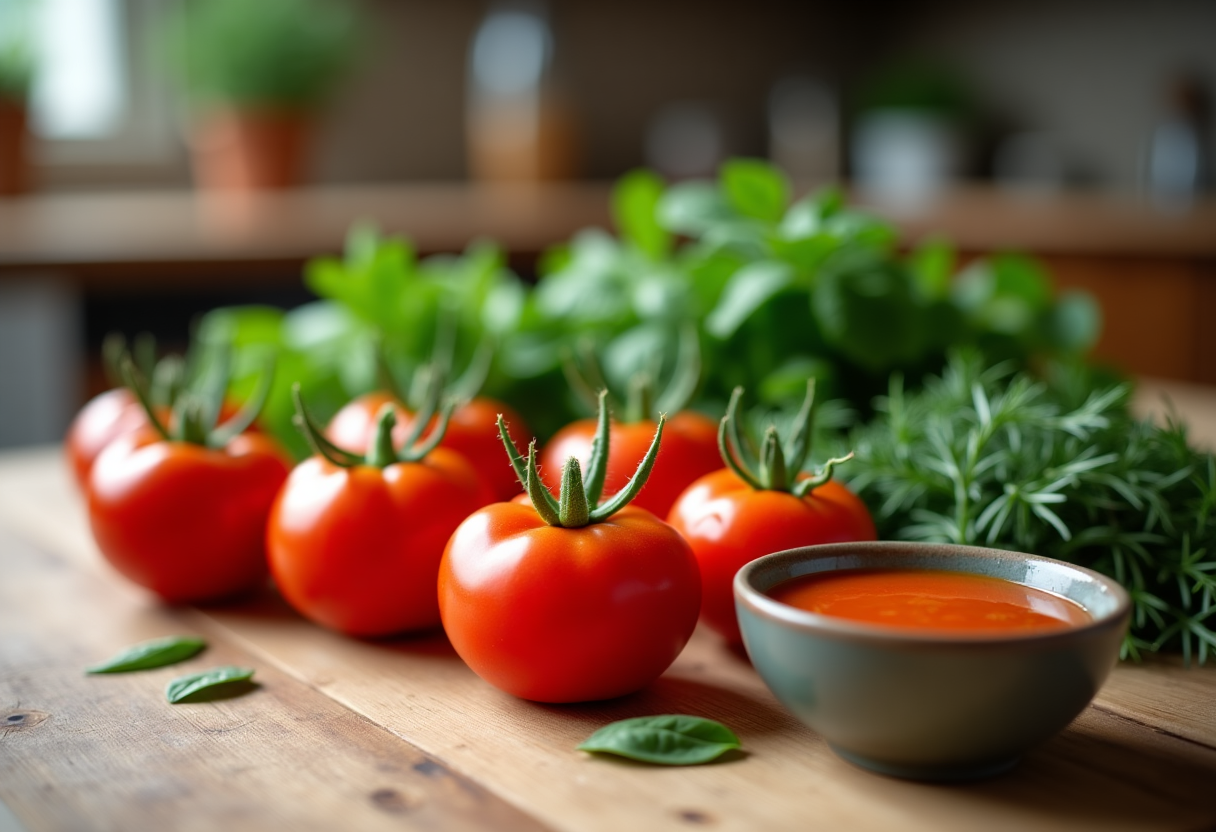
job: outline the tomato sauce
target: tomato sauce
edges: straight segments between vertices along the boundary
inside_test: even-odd
[[[777,601],[809,612],[903,629],[957,633],[993,633],[1055,630],[1084,625],[1093,619],[1081,605],[1051,593],[1003,579],[967,573],[939,570],[885,569],[863,569],[809,575],[783,582],[768,592]]]

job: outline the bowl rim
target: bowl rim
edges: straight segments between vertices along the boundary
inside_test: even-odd
[[[744,565],[734,576],[733,591],[737,604],[744,604],[754,612],[788,626],[851,639],[895,641],[908,644],[947,645],[980,645],[1047,642],[1067,639],[1126,623],[1130,616],[1131,600],[1126,590],[1114,579],[1088,568],[1057,559],[1014,551],[962,544],[903,541],[866,541],[823,544],[793,548],[765,555]],[[1063,567],[1099,584],[1115,598],[1115,607],[1101,616],[1086,609],[1092,620],[1085,624],[1050,630],[964,634],[944,631],[918,630],[860,622],[840,617],[814,613],[780,602],[751,585],[753,576],[776,561],[807,559],[809,553],[816,558],[837,555],[854,555],[876,549],[888,552],[915,550],[945,549],[954,554],[988,558],[1009,558]],[[857,571],[853,569],[833,569],[824,572]],[[965,568],[951,571],[968,572]]]

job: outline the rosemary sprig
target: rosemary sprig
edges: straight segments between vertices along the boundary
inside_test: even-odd
[[[876,401],[877,417],[848,438],[857,455],[847,478],[872,507],[881,537],[974,544],[1038,553],[1084,565],[1116,578],[1128,589],[1134,604],[1131,630],[1123,646],[1124,658],[1162,650],[1180,650],[1187,662],[1205,663],[1216,648],[1216,459],[1189,447],[1185,427],[1175,419],[1163,427],[1135,420],[1128,411],[1128,385],[1100,388],[1074,376],[1069,387],[1054,387],[1004,365],[986,368],[977,356],[953,356],[940,378],[930,378],[921,393],[904,393],[901,379],[893,377],[888,395]]]

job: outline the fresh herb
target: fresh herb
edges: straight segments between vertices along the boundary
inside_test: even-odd
[[[664,765],[694,765],[710,762],[730,750],[740,748],[740,740],[730,729],[718,722],[700,717],[684,715],[658,715],[623,720],[609,724],[593,733],[578,748],[585,751],[611,754],[645,762]]]
[[[1216,459],[1189,447],[1185,427],[1173,420],[1163,428],[1133,418],[1128,411],[1129,386],[1097,384],[1082,371],[1046,384],[1008,363],[987,367],[974,355],[953,357],[941,376],[928,379],[922,392],[907,393],[899,376],[893,377],[888,394],[877,402],[878,418],[849,437],[857,456],[846,475],[873,510],[881,537],[983,545],[1041,554],[1087,566],[1117,579],[1128,589],[1134,605],[1131,629],[1122,649],[1125,658],[1165,649],[1180,650],[1187,661],[1206,662],[1216,642]]]
[[[35,10],[30,0],[12,0],[5,4],[0,4],[0,100],[8,100],[21,103],[27,99],[31,88],[36,67],[34,30],[33,26]]]
[[[254,673],[252,669],[229,666],[223,666],[177,678],[170,682],[166,689],[166,696],[169,703],[174,704],[190,700],[201,700],[217,695],[239,691],[241,683],[249,683]]]
[[[325,96],[356,54],[361,38],[361,24],[352,5],[340,0],[261,0],[253,4],[243,0],[201,0],[183,5],[163,32],[168,54],[190,96],[203,105],[221,103],[308,109]]]
[[[190,636],[171,636],[142,642],[127,648],[104,662],[87,668],[86,673],[93,674],[129,672],[160,667],[180,662],[195,656],[205,648],[206,642],[201,638]]]

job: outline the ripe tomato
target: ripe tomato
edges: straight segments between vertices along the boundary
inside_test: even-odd
[[[440,446],[457,452],[472,464],[498,501],[509,499],[522,491],[515,473],[504,455],[496,424],[497,414],[502,414],[510,427],[510,435],[517,448],[526,447],[532,437],[529,430],[514,409],[504,403],[485,397],[476,397],[453,411]],[[399,448],[415,416],[387,391],[378,391],[358,397],[338,411],[326,430],[326,436],[339,447],[359,453],[367,449],[374,433],[376,417],[384,404],[393,404],[397,425],[392,436]]]
[[[676,501],[667,520],[689,543],[699,563],[702,583],[702,619],[733,644],[742,641],[735,612],[732,584],[736,572],[748,562],[769,553],[815,544],[876,539],[876,530],[865,504],[843,485],[831,479],[800,498],[786,491],[755,489],[726,468],[699,478]]]
[[[117,387],[97,395],[84,405],[70,425],[65,440],[65,451],[77,484],[81,489],[85,488],[90,472],[97,457],[107,445],[119,436],[133,432],[148,425],[147,419],[135,396],[124,387]]]
[[[717,423],[706,416],[690,411],[682,411],[667,421],[661,448],[652,473],[633,505],[647,509],[664,518],[678,496],[693,480],[722,466],[717,443]],[[655,421],[643,420],[630,423],[612,422],[604,495],[612,495],[624,487],[644,456],[656,429]],[[555,492],[559,486],[562,468],[567,458],[574,455],[585,468],[588,461],[596,428],[596,419],[585,419],[573,423],[558,431],[546,446],[541,456],[541,476],[546,485]]]
[[[606,699],[634,692],[657,678],[675,659],[692,633],[700,604],[700,582],[693,553],[674,530],[648,512],[628,506],[604,520],[577,529],[546,525],[532,506],[510,501],[481,508],[462,523],[449,542],[439,571],[439,605],[445,630],[458,654],[479,676],[504,691],[529,700],[558,703]]]
[[[347,403],[334,415],[325,431],[325,437],[341,448],[359,454],[366,452],[375,432],[377,417],[385,403],[393,405],[396,422],[394,438],[399,446],[407,431],[414,414],[407,408],[389,391],[377,390],[359,396]]]
[[[440,621],[435,584],[445,544],[460,522],[493,499],[474,469],[460,454],[438,447],[419,462],[397,462],[382,469],[372,465],[339,466],[317,455],[303,462],[290,475],[271,511],[266,536],[270,569],[284,598],[298,611],[322,625],[355,636],[375,636],[439,626]]]
[[[213,600],[257,588],[265,579],[264,525],[272,502],[289,469],[289,460],[278,444],[264,434],[240,434],[219,450],[187,442],[162,440],[149,428],[118,437],[98,456],[87,487],[89,521],[100,552],[122,574],[172,603]]]
[[[148,427],[148,420],[142,407],[132,392],[125,387],[117,387],[97,395],[86,403],[70,425],[65,441],[66,453],[77,483],[82,490],[86,488],[92,467],[97,457],[108,444],[118,437]],[[221,424],[234,416],[241,410],[239,403],[226,398],[222,405],[218,420]],[[171,409],[167,407],[159,407],[154,410],[163,424],[172,423]],[[250,425],[247,432],[257,432],[257,425]]]

